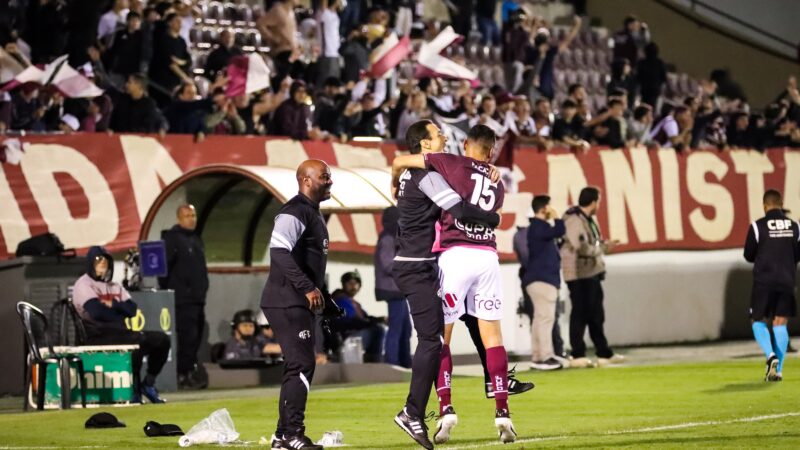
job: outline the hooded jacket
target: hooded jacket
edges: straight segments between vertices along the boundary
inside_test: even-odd
[[[404,297],[397,286],[391,275],[395,254],[395,238],[398,228],[399,211],[396,206],[385,209],[382,216],[383,229],[379,236],[374,256],[375,278],[375,296],[377,300],[387,301],[395,299],[403,299]]]
[[[567,282],[601,275],[605,273],[605,265],[603,256],[607,251],[607,247],[603,240],[599,225],[590,217],[585,214],[578,206],[574,206],[565,213],[563,219],[566,230],[560,251],[561,257],[561,266],[564,278]]]
[[[173,289],[175,293],[175,300],[176,306],[187,304],[205,304],[205,298],[209,283],[203,243],[200,238],[194,231],[185,229],[176,224],[171,229],[162,231],[162,238],[165,242],[168,270],[167,277],[159,278],[159,284],[162,289]]]
[[[131,299],[130,294],[120,285],[112,281],[113,275],[113,258],[103,247],[95,246],[90,248],[87,257],[86,273],[77,280],[73,288],[73,304],[86,325],[87,333],[91,336],[101,333],[103,329],[126,329],[125,319],[136,314],[137,306]],[[108,262],[108,270],[102,278],[95,273],[94,262],[97,257],[104,257]]]

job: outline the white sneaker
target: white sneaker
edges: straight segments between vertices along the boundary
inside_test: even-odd
[[[446,409],[444,414],[437,421],[437,430],[434,436],[434,444],[444,444],[449,440],[452,429],[457,425],[458,419],[454,410],[451,406]]]
[[[614,364],[622,364],[628,361],[625,356],[617,354],[613,354],[610,358],[598,358],[597,362],[598,366],[602,367]]]
[[[590,368],[595,366],[591,359],[584,357],[575,358],[570,361],[570,368]]]
[[[514,428],[508,412],[507,410],[496,410],[495,425],[498,431],[499,438],[502,443],[511,443],[515,441],[517,434]]]

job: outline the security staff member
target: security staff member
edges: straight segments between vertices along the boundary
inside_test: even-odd
[[[763,205],[766,216],[752,223],[749,229],[744,249],[744,256],[747,261],[753,263],[753,284],[751,298],[750,316],[755,339],[764,352],[767,359],[765,381],[782,381],[782,368],[789,341],[787,326],[788,318],[796,316],[795,284],[796,266],[800,258],[800,228],[797,223],[786,217],[784,213],[781,193],[775,190],[768,190],[763,197]],[[767,324],[771,320],[776,344],[774,348]]]
[[[177,222],[171,229],[162,231],[162,238],[165,242],[168,270],[167,278],[159,278],[159,284],[162,289],[172,289],[175,293],[175,305],[177,344],[177,367],[179,388],[206,388],[207,383],[199,374],[197,368],[197,356],[205,324],[204,310],[209,283],[203,242],[195,231],[197,219],[195,208],[190,204],[183,204],[176,210]]]
[[[298,167],[296,175],[300,193],[282,206],[275,218],[270,245],[271,270],[262,294],[261,306],[284,353],[284,372],[279,401],[279,418],[272,448],[311,449],[322,449],[305,436],[304,418],[307,399],[315,369],[315,312],[321,312],[324,305],[322,292],[328,252],[328,234],[325,221],[319,209],[320,202],[329,199],[332,182],[330,169],[325,162],[318,160],[307,160]]]

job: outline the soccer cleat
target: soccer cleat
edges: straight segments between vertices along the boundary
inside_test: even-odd
[[[765,381],[780,381],[778,372],[777,371],[777,367],[779,363],[779,359],[776,355],[772,354],[767,360],[766,367]]]
[[[154,386],[149,386],[143,383],[140,388],[141,390],[141,394],[148,399],[148,401],[155,404],[162,403],[166,403],[166,400],[160,398],[158,391]]]
[[[412,438],[416,442],[425,449],[431,450],[435,447],[429,439],[427,431],[427,427],[423,419],[409,415],[405,408],[397,414],[394,420],[396,424]]]
[[[558,370],[563,368],[562,364],[557,360],[552,357],[546,360],[542,361],[533,361],[531,365],[531,369],[546,371]]]
[[[570,367],[575,368],[588,368],[595,367],[594,363],[588,358],[584,357],[574,358],[574,359],[570,361]]]
[[[282,444],[282,439],[277,438],[274,434],[271,437],[271,450],[281,450],[283,449]]]
[[[501,443],[511,443],[515,441],[517,434],[514,428],[511,420],[509,411],[505,409],[496,410],[495,425],[498,431],[499,436]]]
[[[523,382],[516,379],[515,374],[516,365],[508,371],[507,381],[508,379],[508,395],[515,395],[523,393],[533,389],[535,386],[533,382]],[[485,392],[486,398],[494,398],[494,395],[492,383],[486,383],[485,388]]]
[[[284,436],[281,442],[281,447],[285,450],[320,450],[324,449],[324,447],[313,442],[306,436],[302,434],[294,436]]]
[[[457,425],[458,421],[457,416],[452,406],[448,406],[437,422],[437,430],[434,436],[434,444],[445,444],[450,438],[450,434],[453,428]]]

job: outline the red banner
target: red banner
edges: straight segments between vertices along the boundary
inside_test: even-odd
[[[387,168],[397,149],[393,143],[374,147],[256,137],[231,137],[213,136],[198,144],[190,136],[170,135],[165,138],[135,135],[76,134],[64,136],[24,137],[25,152],[19,164],[0,163],[0,258],[11,257],[19,241],[49,231],[58,235],[67,247],[83,248],[102,243],[115,252],[136,245],[142,220],[162,188],[188,170],[212,163],[293,167],[306,158],[320,158],[335,166]],[[526,224],[533,193],[549,193],[557,212],[576,202],[579,190],[588,184],[600,187],[603,193],[598,220],[606,236],[623,241],[620,251],[663,249],[722,249],[742,246],[748,224],[762,215],[761,196],[767,187],[784,191],[786,208],[800,216],[800,152],[774,149],[764,153],[747,150],[722,152],[700,151],[678,154],[671,150],[592,150],[584,154],[557,150],[545,153],[521,147],[515,151],[515,174],[519,183],[519,193],[507,195],[502,224],[498,232],[498,247],[505,260],[513,259],[511,241],[517,226]],[[371,241],[377,235],[381,220],[364,220],[339,213],[336,235],[330,239],[333,251],[372,252]]]

